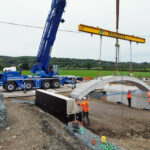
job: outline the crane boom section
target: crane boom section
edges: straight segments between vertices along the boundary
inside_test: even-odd
[[[55,40],[58,28],[61,21],[62,15],[64,11],[64,9],[66,5],[66,0],[52,0],[51,9],[46,21],[46,22],[42,37],[38,52],[36,60],[39,64],[39,66],[35,66],[37,67],[33,69],[35,69],[34,72],[40,68],[45,71],[47,72],[48,70],[48,66],[50,61],[52,48],[53,45]]]
[[[147,41],[143,38],[142,38],[131,35],[124,34],[120,33],[107,30],[102,29],[98,27],[97,28],[95,27],[84,25],[80,24],[78,27],[78,30],[84,32],[94,34],[105,36],[113,38],[125,40],[139,43],[144,43]]]

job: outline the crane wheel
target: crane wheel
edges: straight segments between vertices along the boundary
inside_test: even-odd
[[[60,81],[59,80],[56,80],[52,81],[52,87],[55,88],[59,88],[60,86]]]
[[[31,81],[25,81],[25,87],[27,91],[34,89],[33,88],[33,82]]]
[[[15,83],[13,82],[7,82],[5,85],[5,89],[7,92],[11,92],[15,91],[17,87]]]
[[[50,81],[46,80],[44,82],[43,80],[42,87],[44,89],[48,89],[52,86],[51,85]]]

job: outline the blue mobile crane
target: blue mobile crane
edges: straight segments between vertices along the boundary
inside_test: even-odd
[[[24,88],[22,89],[30,90],[34,88],[40,88],[47,89],[53,87],[51,88],[56,88],[60,87],[60,84],[65,85],[63,84],[69,83],[74,84],[74,81],[75,77],[70,78],[68,77],[63,77],[59,76],[59,69],[57,65],[55,65],[49,66],[49,61],[50,63],[52,49],[56,36],[60,22],[65,22],[62,18],[63,13],[66,5],[66,0],[52,0],[51,9],[51,10],[47,18],[46,22],[41,41],[36,59],[37,63],[31,70],[31,73],[35,73],[37,75],[22,75],[17,71],[6,71],[0,74],[0,84],[6,91],[10,92],[14,91],[19,88]],[[78,78],[81,79],[82,81],[82,78]]]

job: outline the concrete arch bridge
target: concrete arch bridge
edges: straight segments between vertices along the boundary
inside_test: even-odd
[[[107,76],[103,77],[100,77],[96,79],[92,80],[88,82],[83,83],[71,93],[71,96],[72,98],[81,99],[89,93],[96,89],[103,89],[105,85],[113,82],[128,83],[132,83],[132,85],[134,85],[140,89],[146,91],[150,91],[150,86],[141,80],[133,77],[125,76]]]

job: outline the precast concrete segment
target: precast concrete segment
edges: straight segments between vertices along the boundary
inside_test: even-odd
[[[71,93],[71,96],[72,98],[81,99],[89,93],[95,89],[103,89],[105,85],[111,82],[117,82],[121,81],[130,82],[132,83],[141,89],[146,91],[150,91],[150,86],[143,82],[143,81],[133,77],[125,76],[107,76],[103,77],[100,77],[96,79],[90,81],[82,84]]]
[[[46,91],[39,89],[37,91],[36,89],[36,94],[35,105],[41,108],[42,110],[51,114],[60,120],[65,123],[67,123],[71,121],[74,121],[76,116],[76,118],[77,120],[82,121],[82,115],[81,113],[82,111],[75,102],[76,101],[72,98],[67,97],[56,93]]]

